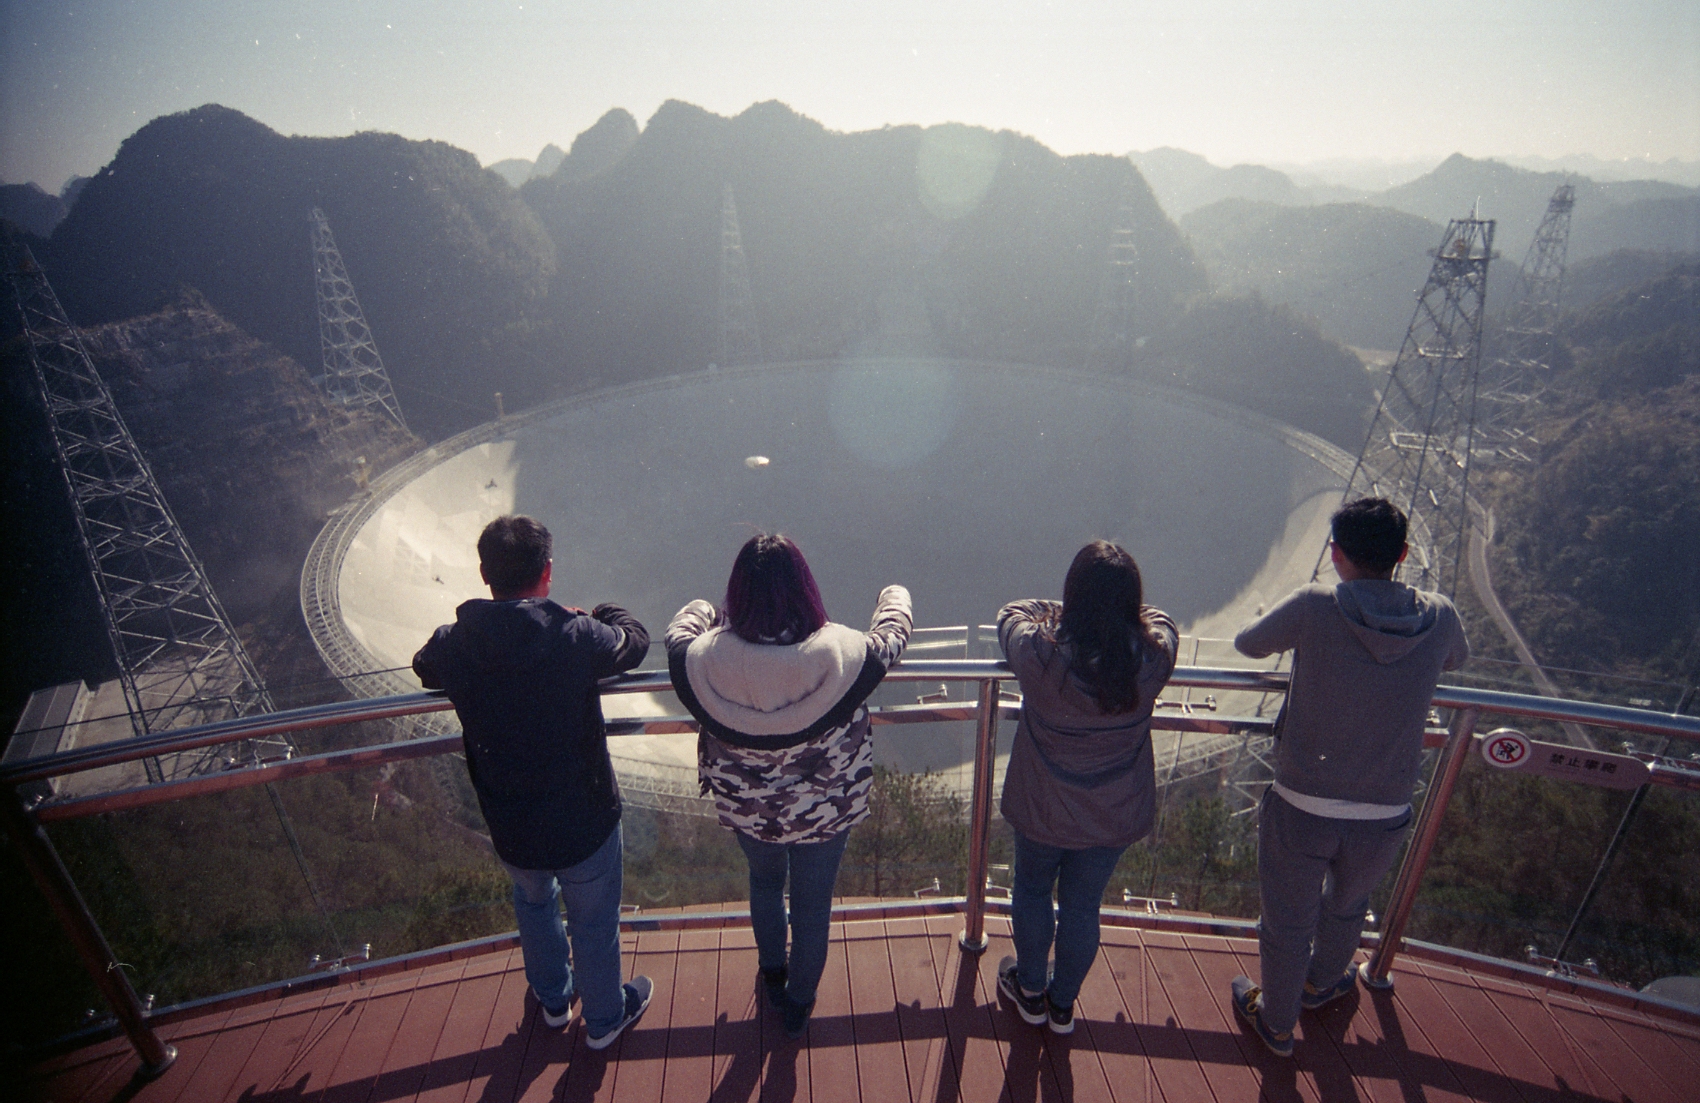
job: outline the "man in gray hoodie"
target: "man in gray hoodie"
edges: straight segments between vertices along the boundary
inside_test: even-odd
[[[1259,842],[1261,986],[1242,976],[1231,982],[1234,1007],[1272,1051],[1284,1057],[1293,1052],[1293,1030],[1301,1010],[1318,1008],[1352,991],[1357,973],[1349,966],[1357,949],[1370,893],[1392,865],[1410,821],[1426,723],[1439,674],[1465,663],[1470,651],[1457,611],[1446,597],[1393,581],[1392,574],[1407,553],[1407,516],[1384,498],[1363,498],[1344,505],[1332,518],[1331,560],[1341,581],[1335,587],[1314,583],[1298,589],[1236,636],[1235,648],[1253,659],[1292,650],[1291,686],[1276,722],[1276,776],[1259,809]]]

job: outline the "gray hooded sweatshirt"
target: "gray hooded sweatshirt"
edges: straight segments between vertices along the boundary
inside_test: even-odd
[[[1470,651],[1457,611],[1446,597],[1388,580],[1364,579],[1332,586],[1313,584],[1298,589],[1237,635],[1235,649],[1255,659],[1292,649],[1292,683],[1276,724],[1276,782],[1295,792],[1316,797],[1384,805],[1409,803],[1418,774],[1425,724],[1440,673],[1463,665]]]

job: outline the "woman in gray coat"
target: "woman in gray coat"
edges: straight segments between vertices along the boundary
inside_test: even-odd
[[[1079,551],[1066,576],[1063,602],[1027,600],[1008,603],[999,614],[999,640],[1022,689],[1023,703],[1001,801],[1002,814],[1015,830],[1015,856],[1011,911],[1015,954],[999,963],[998,987],[1028,1023],[1066,1034],[1073,1030],[1073,1003],[1099,947],[1099,903],[1123,851],[1151,830],[1156,802],[1150,723],[1156,698],[1175,668],[1178,636],[1174,623],[1164,612],[1143,604],[1141,576],[1133,557],[1118,545],[1098,539]],[[1054,975],[1048,967],[1053,935],[1056,949]]]

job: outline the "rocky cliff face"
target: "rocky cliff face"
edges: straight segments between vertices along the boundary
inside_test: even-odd
[[[362,456],[369,472],[381,471],[419,448],[419,440],[381,416],[331,405],[317,392],[303,366],[219,316],[197,292],[187,291],[157,312],[83,331],[89,352],[228,612],[237,623],[290,619],[302,558],[329,510],[354,493]],[[5,697],[56,681],[98,675],[112,664],[62,481],[55,468],[47,426],[21,341],[6,348],[5,483],[0,498],[9,536],[0,549],[0,569],[4,574]]]
[[[268,603],[278,588],[297,584],[301,559],[330,509],[354,493],[361,458],[370,472],[381,471],[412,452],[420,442],[386,418],[328,403],[299,363],[253,338],[215,312],[198,293],[190,291],[162,311],[85,331],[85,343],[227,608],[239,619]]]

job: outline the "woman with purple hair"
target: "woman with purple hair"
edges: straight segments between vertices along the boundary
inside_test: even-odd
[[[874,767],[866,701],[903,650],[912,629],[910,594],[903,586],[890,585],[880,593],[870,628],[866,634],[829,621],[810,568],[798,546],[783,534],[759,533],[744,544],[734,563],[721,611],[702,599],[690,602],[673,618],[665,637],[673,688],[699,724],[699,774],[704,795],[713,794],[721,823],[732,829],[749,862],[751,909],[761,980],[791,1039],[803,1035],[826,962],[832,892],[850,828],[866,817]],[[789,878],[791,954],[786,953],[787,919],[784,895]]]

